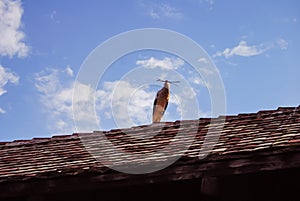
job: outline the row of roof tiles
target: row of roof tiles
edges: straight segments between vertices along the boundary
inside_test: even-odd
[[[78,174],[88,171],[107,171],[107,168],[97,160],[97,153],[105,154],[114,160],[115,165],[122,165],[128,161],[140,163],[150,161],[154,158],[162,161],[166,159],[164,155],[156,154],[156,151],[163,149],[172,143],[171,149],[166,151],[174,156],[181,156],[189,158],[194,158],[199,157],[199,153],[206,155],[207,154],[227,155],[237,153],[269,149],[275,147],[300,146],[300,106],[296,107],[281,107],[276,110],[262,111],[250,114],[242,114],[234,116],[226,116],[215,118],[202,118],[198,120],[187,120],[146,125],[124,129],[115,129],[110,131],[86,133],[76,133],[71,135],[59,136],[55,136],[51,138],[35,138],[31,140],[18,140],[11,142],[4,142],[0,143],[0,182],[23,179],[28,179],[38,177],[47,177],[54,175]],[[147,157],[139,158],[140,157],[131,158],[132,155],[123,155],[108,149],[103,145],[101,139],[104,134],[116,148],[126,153],[139,154],[146,154]],[[213,142],[207,142],[213,144],[213,150],[205,150],[201,149],[204,144],[208,131],[210,131],[212,139],[216,137]],[[182,142],[186,142],[190,146],[188,150],[182,149]],[[138,136],[144,136],[144,139]]]

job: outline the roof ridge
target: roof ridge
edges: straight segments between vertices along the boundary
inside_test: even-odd
[[[285,111],[289,111],[293,113],[296,111],[300,110],[300,105],[296,107],[284,107],[282,106],[272,110],[261,110],[257,112],[247,113],[240,113],[236,115],[221,115],[217,117],[203,117],[198,119],[190,120],[177,120],[173,122],[162,122],[158,123],[150,124],[135,126],[129,128],[113,129],[106,131],[94,131],[88,132],[85,134],[91,134],[100,132],[109,133],[114,133],[128,131],[138,131],[142,129],[152,129],[158,127],[169,127],[176,126],[182,123],[191,123],[197,121],[204,124],[208,123],[212,120],[224,119],[226,121],[242,120],[250,117],[261,118],[274,114],[282,113]],[[79,139],[79,134],[81,135],[85,133],[72,133],[74,134],[67,135],[55,135],[51,137],[35,137],[31,139],[25,140],[19,139],[11,141],[5,142],[0,142],[0,147],[8,147],[6,146],[12,147],[28,145],[43,143],[48,142],[60,140],[66,140]]]
[[[54,141],[59,140],[63,140],[78,139],[78,133],[72,133],[74,134],[66,135],[57,135],[50,137],[35,137],[31,139],[23,140],[19,140],[19,139],[8,142],[0,142],[0,149],[3,147],[10,147],[25,146],[35,144],[39,144]]]

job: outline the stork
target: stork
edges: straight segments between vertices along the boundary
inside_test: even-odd
[[[156,97],[154,101],[153,108],[152,122],[154,123],[156,122],[160,122],[168,105],[168,103],[170,95],[170,83],[176,83],[180,81],[173,81],[173,82],[166,80],[162,80],[158,79],[157,81],[159,81],[164,82],[164,86],[157,92]]]

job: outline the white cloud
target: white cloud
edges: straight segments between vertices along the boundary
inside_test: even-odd
[[[298,23],[298,18],[296,17],[283,17],[285,18],[281,18],[277,19],[277,22],[282,23],[287,23],[289,24],[294,23],[292,24]]]
[[[18,57],[26,57],[29,51],[29,47],[24,42],[25,35],[23,31],[21,31],[21,20],[23,13],[23,9],[20,0],[0,0],[0,56],[7,56],[12,57],[17,54]]]
[[[75,128],[73,122],[73,109],[72,104],[76,104],[76,121],[80,123],[80,131],[97,130],[94,123],[92,123],[95,119],[94,113],[98,111],[97,122],[98,124],[102,118],[108,119],[113,118],[117,121],[119,127],[128,127],[137,124],[150,123],[151,118],[152,106],[155,95],[155,92],[147,92],[146,90],[140,89],[126,81],[104,82],[103,87],[95,91],[88,85],[77,82],[77,90],[80,94],[73,100],[73,93],[74,81],[65,81],[68,77],[68,71],[55,69],[47,69],[35,75],[35,86],[40,94],[40,100],[43,105],[45,110],[49,117],[49,129],[53,132],[59,132],[66,133],[75,132]],[[94,99],[95,96],[95,108],[90,104],[90,100]]]
[[[50,18],[53,22],[58,24],[59,23],[61,22],[57,19],[57,11],[55,10],[53,10],[50,15]]]
[[[183,14],[176,8],[167,4],[161,4],[159,7],[160,10],[162,15],[169,18],[179,19],[183,17]]]
[[[179,9],[169,4],[163,3],[157,3],[149,1],[142,1],[140,4],[141,7],[147,10],[147,14],[153,19],[160,19],[164,18],[175,19],[181,19],[183,18],[183,14],[179,11]]]
[[[262,44],[258,45],[248,46],[246,41],[243,41],[242,39],[238,45],[230,49],[231,48],[227,48],[222,52],[220,52],[220,51],[215,54],[214,57],[221,56],[225,56],[225,58],[228,58],[234,56],[242,56],[247,57],[252,56],[259,55],[263,53],[267,50],[269,49],[269,48]]]
[[[195,90],[191,87],[187,87],[183,89],[182,94],[182,98],[187,99],[191,99],[195,98],[197,94],[196,94]]]
[[[152,69],[156,68],[160,68],[163,70],[173,70],[177,69],[181,67],[185,64],[184,60],[183,60],[179,58],[174,58],[166,57],[163,59],[162,60],[151,57],[151,58],[144,60],[140,60],[136,61],[136,64],[146,68]]]
[[[11,70],[7,68],[4,68],[1,64],[0,66],[0,96],[7,92],[4,88],[8,83],[17,84],[18,84],[19,80],[19,76],[17,75],[13,72],[11,72]],[[0,113],[4,114],[5,112],[5,110],[0,107]]]
[[[5,114],[7,112],[1,108],[0,109],[0,114]]]
[[[209,63],[208,59],[206,57],[202,57],[198,59],[198,62],[202,63],[207,64]]]
[[[189,78],[189,81],[194,84],[202,86],[205,86],[206,88],[206,84],[205,81],[200,77],[197,76]]]
[[[205,3],[209,6],[209,10],[212,10],[215,2],[213,1],[215,0],[200,0],[200,3]]]
[[[72,117],[72,100],[73,86],[73,82],[66,83],[62,83],[61,80],[67,80],[62,76],[65,76],[64,72],[57,69],[51,69],[49,68],[40,72],[35,75],[35,86],[39,93],[40,91],[40,100],[45,108],[45,110],[49,116],[49,122],[50,120],[49,129],[53,132],[70,132],[74,131]]]
[[[139,88],[126,81],[116,81],[112,82],[105,82],[102,88],[97,90],[96,94],[97,104],[97,110],[105,115],[104,118],[114,118],[119,127],[129,127],[136,124],[143,124],[151,122],[151,118],[152,106],[155,95],[155,92],[151,91],[147,91],[146,89]]]
[[[148,86],[142,86],[133,84],[128,81],[121,81],[117,80],[112,82],[106,81],[95,92],[88,84],[77,83],[76,88],[80,94],[77,94],[77,98],[73,99],[73,91],[74,81],[68,75],[67,70],[47,69],[35,75],[35,86],[40,94],[40,100],[44,107],[49,117],[49,128],[52,132],[67,133],[74,132],[75,128],[73,122],[73,111],[72,102],[76,107],[76,121],[80,121],[80,127],[78,131],[88,130],[90,131],[100,129],[94,125],[96,124],[91,122],[95,120],[95,112],[97,115],[97,123],[107,128],[111,128],[113,121],[120,128],[130,127],[136,125],[147,124],[151,123],[153,103],[157,90]],[[196,110],[191,106],[196,93],[191,87],[181,86],[173,88],[169,103],[169,109],[166,113],[165,118],[170,119],[174,118],[178,119],[178,115],[184,113],[188,116]],[[95,97],[95,106],[90,104]]]
[[[280,48],[280,49],[285,50],[288,48],[288,42],[285,40],[281,38],[279,38],[276,42]]]
[[[147,124],[151,123],[152,119],[153,102],[156,96],[157,90],[149,87],[145,87],[141,88],[127,81],[116,81],[112,82],[105,82],[102,88],[97,90],[96,94],[97,104],[97,113],[103,115],[100,119],[109,119],[113,118],[119,128],[129,127],[143,124]],[[175,107],[177,111],[180,104],[180,100],[179,95],[171,94],[168,107]],[[185,93],[188,93],[188,98],[194,97],[194,92],[187,90]],[[167,114],[166,112],[165,118],[169,118]]]
[[[96,103],[94,108],[94,97],[97,101],[96,93],[95,95],[94,90],[90,85],[78,82],[76,86],[76,91],[77,91],[76,96],[76,98],[74,93],[73,102],[73,108],[72,112],[74,112],[74,116],[76,119],[76,125],[78,130],[76,131],[81,132],[97,130],[98,130],[98,125],[100,121],[101,120],[99,116],[96,116],[96,112],[95,109],[100,106],[98,105],[100,104]]]
[[[74,72],[72,68],[69,66],[67,66],[65,70],[65,71],[67,74],[68,75],[71,77],[75,76],[74,75]]]
[[[149,13],[150,17],[154,19],[159,19],[160,17],[160,16],[157,12],[152,9],[149,11]]]
[[[218,71],[219,70],[215,68],[214,70],[214,68],[202,67],[197,70],[199,70],[202,75],[203,73],[203,76],[214,75],[212,74],[219,73]]]
[[[80,83],[77,83],[77,89],[80,94],[78,95],[76,99],[73,99],[73,91],[74,81],[72,80],[68,81],[68,73],[66,70],[50,69],[43,70],[35,75],[35,86],[40,94],[40,100],[44,107],[45,111],[49,118],[49,128],[51,132],[60,133],[66,133],[75,132],[75,128],[73,122],[73,110],[72,103],[76,105],[76,121],[80,123],[80,131],[94,130],[98,129],[93,121],[95,120],[95,111],[97,114],[97,123],[100,123],[100,120],[108,120],[113,118],[118,127],[122,128],[126,127],[130,127],[134,125],[146,124],[151,123],[153,102],[157,91],[151,91],[146,88],[140,88],[126,81],[103,82],[103,87],[96,90],[95,95],[93,89],[88,85]],[[95,106],[90,104],[90,100],[95,99]]]
[[[133,121],[138,123],[143,124],[149,123],[151,122],[152,114],[153,101],[155,96],[155,92],[148,92],[144,90],[137,90],[130,99],[128,107],[129,116],[133,118]]]
[[[4,68],[1,64],[0,67],[0,96],[5,93],[7,92],[4,88],[5,85],[10,82],[10,83],[17,84],[19,80],[19,78],[15,73],[11,72],[11,70],[7,68]]]
[[[94,92],[92,88],[88,85],[80,83],[77,83],[77,89],[79,93],[76,99],[73,99],[74,80],[70,78],[69,72],[65,70],[61,70],[52,68],[49,68],[40,72],[35,75],[35,86],[40,94],[40,100],[44,107],[45,111],[49,118],[49,125],[48,129],[52,132],[57,133],[67,133],[76,132],[73,119],[73,105],[75,105],[76,111],[76,120],[80,122],[80,131],[86,130],[86,128],[91,128],[95,119],[94,112],[94,106],[89,104],[89,100],[93,100],[94,96]]]

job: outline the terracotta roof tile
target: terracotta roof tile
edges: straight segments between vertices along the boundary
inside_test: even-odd
[[[215,128],[222,128],[221,134],[210,155],[221,156],[246,152],[253,152],[271,149],[278,147],[300,146],[300,106],[298,107],[281,107],[276,110],[262,111],[257,113],[243,114],[219,117],[214,119],[206,118],[201,118],[198,120],[186,120],[145,125],[124,129],[114,129],[110,131],[97,131],[90,133],[83,133],[61,136],[55,136],[51,138],[34,138],[31,140],[16,140],[12,142],[0,142],[0,183],[5,181],[16,180],[24,180],[39,177],[37,178],[80,174],[84,172],[105,172],[109,170],[98,161],[85,149],[87,147],[96,151],[103,148],[99,147],[99,136],[103,134],[116,146],[120,149],[126,152],[141,153],[151,153],[153,158],[163,161],[165,156],[156,155],[156,151],[163,148],[172,142],[176,145],[169,151],[173,154],[184,154],[183,158],[198,158],[206,134],[211,126]],[[116,159],[116,165],[124,164],[124,160],[131,160],[131,158],[125,158],[119,154],[108,150],[101,150]],[[176,146],[179,147],[182,140],[190,140],[192,135],[193,143],[185,153],[180,153],[180,148],[176,153]],[[157,131],[157,135],[146,138],[136,138],[133,136],[143,135],[150,136]],[[177,141],[173,138],[180,132],[185,133]],[[138,162],[145,162],[151,158],[141,158],[135,160]],[[83,135],[85,139],[84,146],[81,138]],[[223,129],[221,122],[225,119]]]

